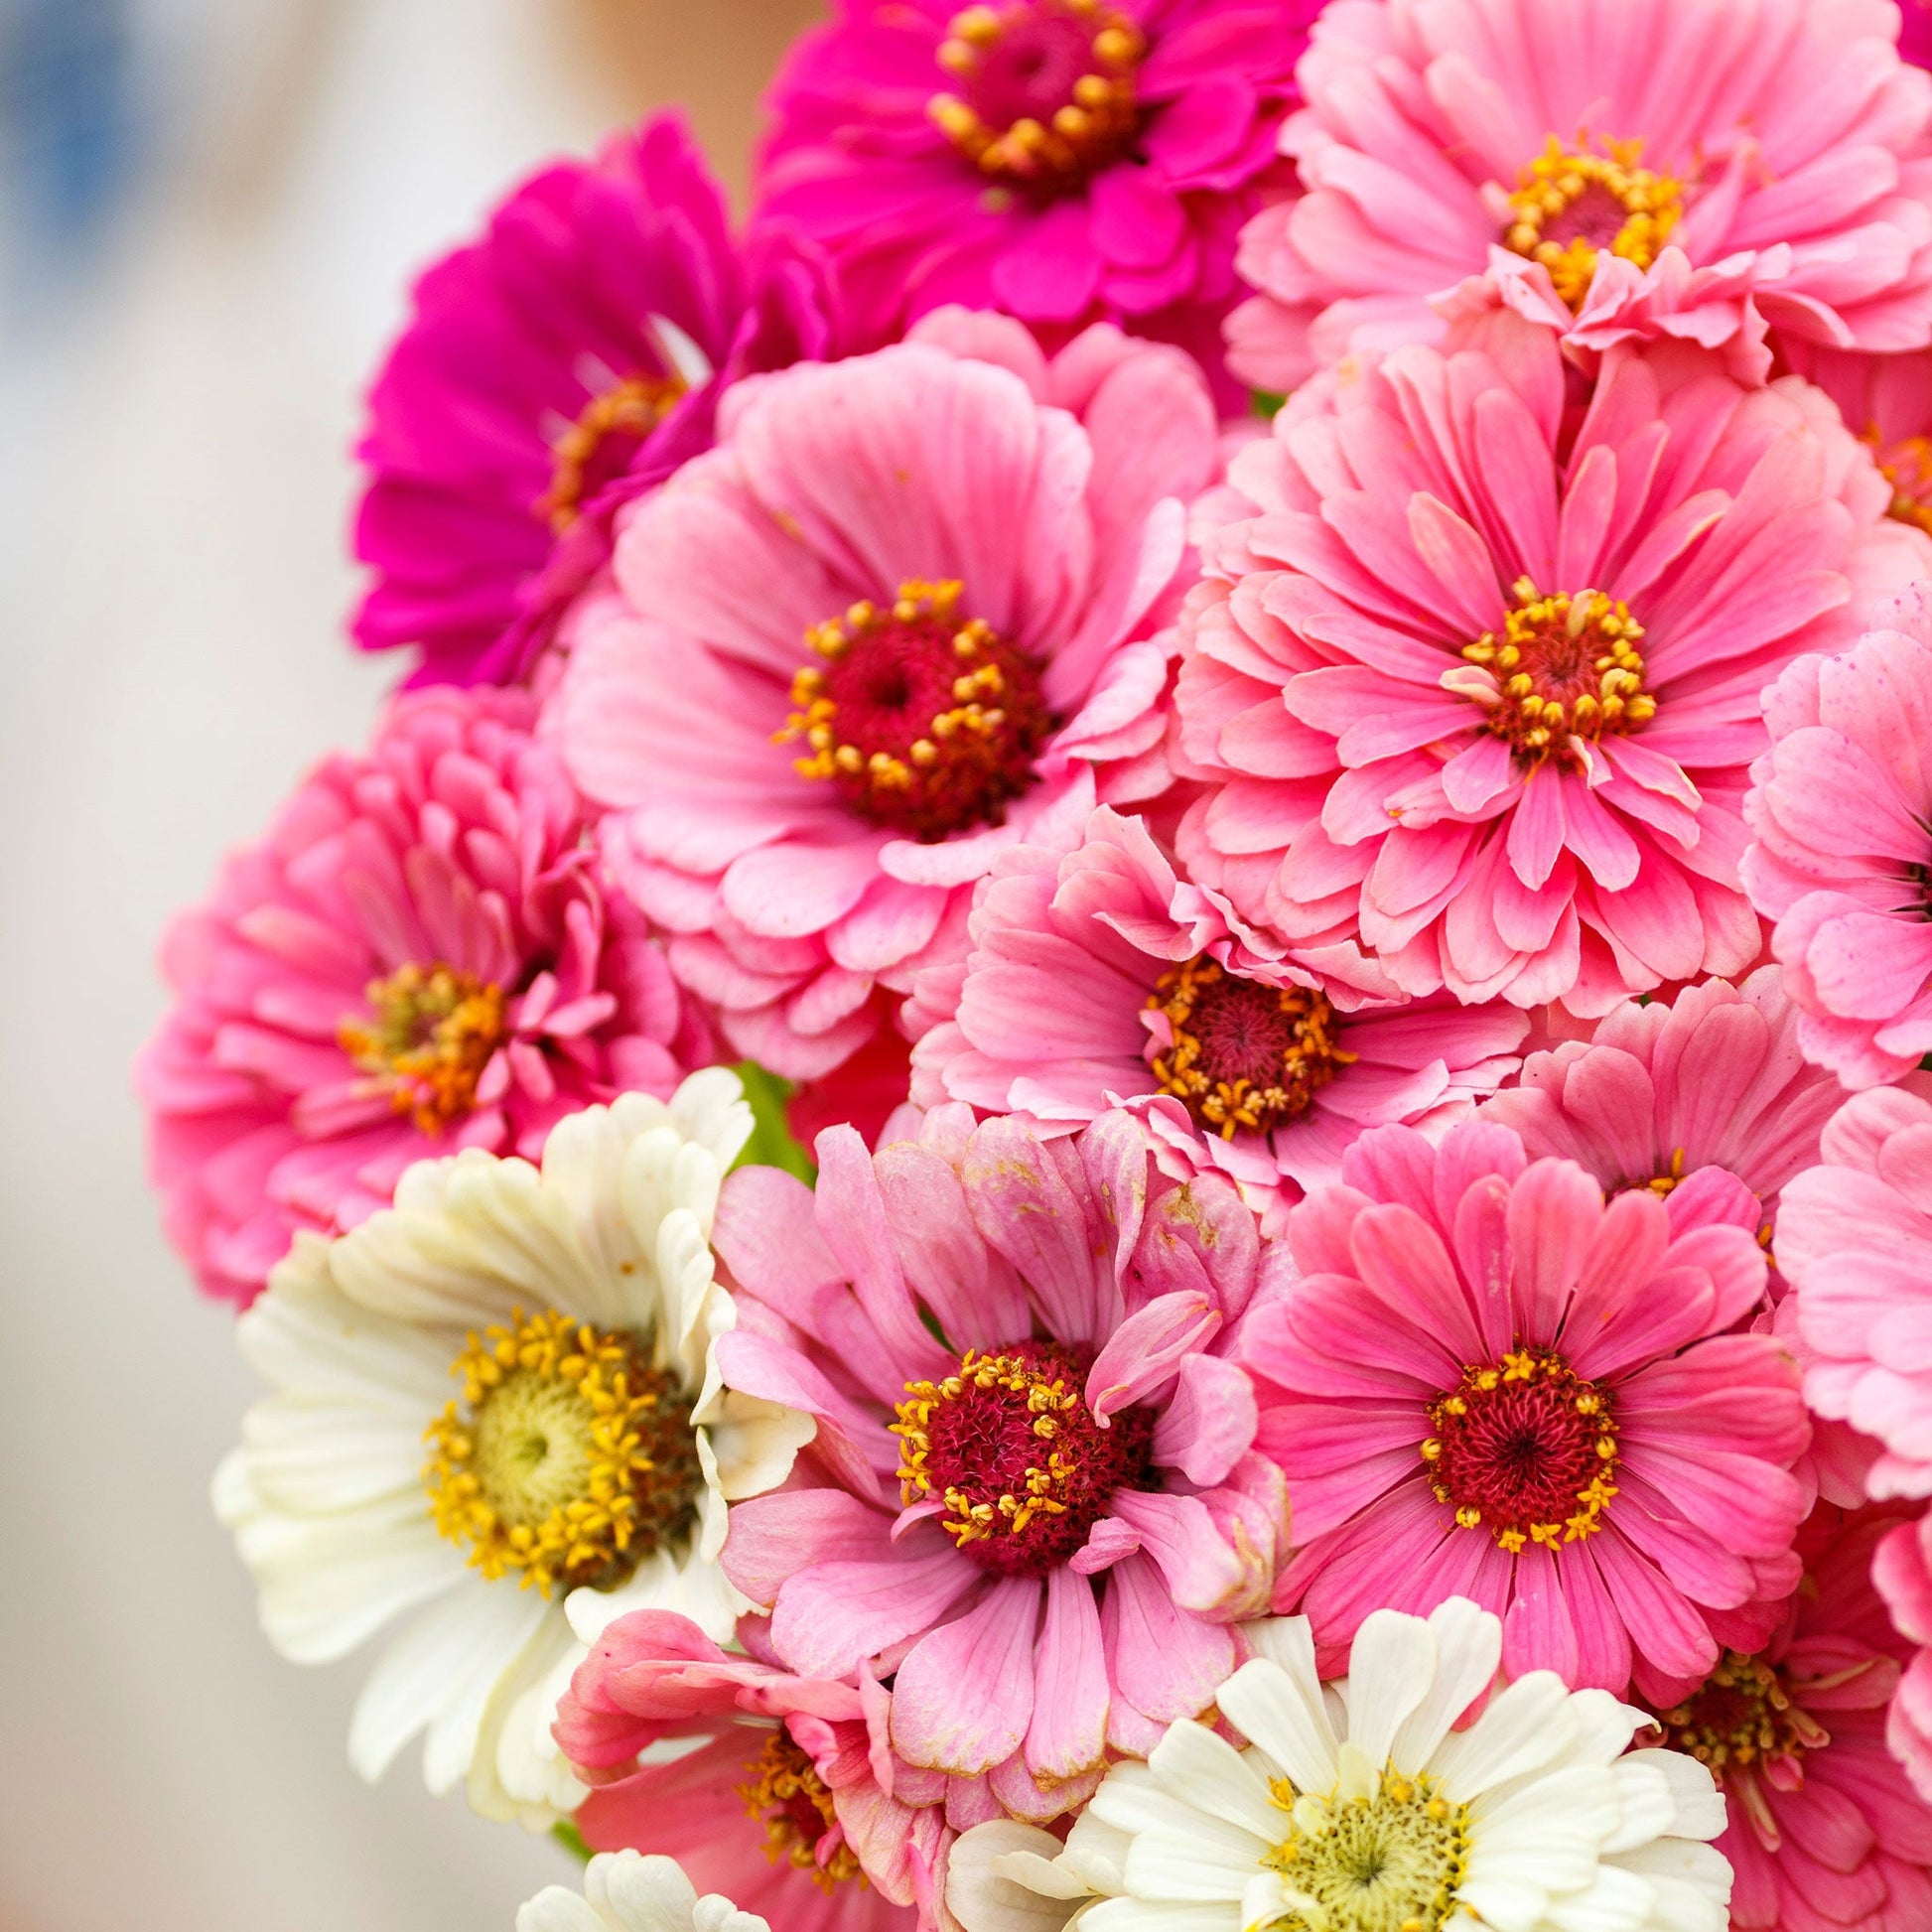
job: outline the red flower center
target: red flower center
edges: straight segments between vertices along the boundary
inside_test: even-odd
[[[971,826],[1000,823],[1007,802],[1027,791],[1034,779],[1034,757],[1052,727],[1035,666],[977,619],[959,621],[960,583],[915,581],[901,583],[895,603],[883,608],[865,601],[807,632],[806,643],[825,663],[804,667],[793,678],[791,714],[776,740],[806,742],[810,754],[794,761],[801,775],[830,782],[855,812],[872,823],[932,843]]]
[[[1796,1759],[1830,1742],[1830,1734],[1799,1705],[1785,1674],[1766,1658],[1727,1650],[1704,1685],[1683,1703],[1659,1716],[1668,1745],[1697,1757],[1722,1778],[1725,1772],[1737,1773],[1774,1758]],[[1873,1660],[1868,1658],[1834,1683],[1863,1674]]]
[[[460,967],[407,964],[385,979],[371,982],[365,990],[369,1014],[345,1018],[339,1028],[339,1041],[358,1069],[371,1077],[375,1088],[386,1091],[396,1112],[409,1114],[420,1131],[434,1136],[473,1110],[479,1081],[505,1032],[503,991]]]
[[[628,470],[638,448],[686,392],[686,384],[677,374],[627,376],[592,398],[578,418],[553,439],[553,473],[550,486],[532,509],[559,536],[574,524],[583,506]]]
[[[1620,734],[1649,722],[1658,703],[1643,687],[1644,662],[1636,647],[1644,633],[1623,604],[1594,589],[1544,596],[1526,576],[1513,587],[1515,603],[1501,632],[1487,632],[1460,650],[1466,663],[1443,674],[1443,686],[1478,702],[1486,711],[1485,728],[1503,738],[1532,764],[1552,756],[1585,769],[1589,763],[1588,744],[1608,734]]]
[[[942,1526],[967,1556],[995,1574],[1040,1576],[1081,1548],[1116,1490],[1146,1486],[1156,1415],[1144,1407],[1117,1412],[1102,1429],[1080,1396],[1093,1356],[1058,1343],[1027,1340],[987,1356],[968,1350],[957,1372],[939,1382],[909,1382],[892,1429],[902,1441],[901,1493],[904,1504],[935,1496],[946,1505]]]
[[[1145,39],[1130,17],[1096,0],[1020,0],[1004,7],[973,5],[954,17],[936,59],[955,78],[957,90],[934,95],[928,111],[956,148],[986,176],[1047,194],[1074,188],[1121,153],[1138,129],[1135,74],[1145,51]]]
[[[1162,976],[1147,1004],[1166,1015],[1172,1030],[1172,1046],[1150,1038],[1146,1056],[1163,1092],[1182,1101],[1198,1125],[1229,1140],[1239,1128],[1264,1133],[1309,1111],[1315,1093],[1358,1056],[1335,1045],[1333,1012],[1321,992],[1292,986],[1279,988],[1235,976],[1204,953]]]
[[[1616,1491],[1617,1434],[1607,1394],[1577,1375],[1553,1352],[1518,1347],[1493,1365],[1465,1367],[1459,1384],[1428,1407],[1433,1434],[1420,1449],[1435,1496],[1454,1508],[1456,1522],[1465,1529],[1487,1526],[1499,1546],[1513,1554],[1533,1540],[1552,1549],[1594,1532]]]
[[[808,1871],[821,1889],[830,1892],[837,1882],[856,1877],[863,1887],[866,1883],[857,1858],[839,1832],[838,1842],[821,1863],[819,1853],[822,1839],[838,1830],[834,1801],[808,1755],[782,1725],[769,1734],[761,1754],[747,1765],[747,1779],[736,1788],[751,1815],[761,1823],[765,1834],[767,1856],[773,1863],[783,1861],[799,1870]]]

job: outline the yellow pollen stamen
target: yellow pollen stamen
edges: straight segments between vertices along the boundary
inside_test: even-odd
[[[641,442],[663,419],[686,392],[687,384],[676,374],[628,376],[591,399],[581,414],[553,441],[553,473],[550,486],[534,506],[535,514],[561,536],[579,517],[591,467],[606,440],[616,435]]]
[[[1644,660],[1636,647],[1645,633],[1622,602],[1594,589],[1544,596],[1526,576],[1513,587],[1514,602],[1501,632],[1486,632],[1460,649],[1465,664],[1443,674],[1442,684],[1484,707],[1486,730],[1505,739],[1532,765],[1552,757],[1582,768],[1588,765],[1590,742],[1645,726],[1657,713],[1656,699],[1643,688]]]
[[[856,1855],[842,1839],[821,1863],[817,1847],[826,1834],[839,1830],[834,1801],[807,1753],[782,1725],[769,1734],[761,1756],[747,1767],[752,1775],[736,1788],[751,1815],[764,1825],[767,1859],[809,1873],[820,1889],[828,1893],[840,1882],[856,1878],[863,1888],[867,1883]]]
[[[1785,1760],[1793,1765],[1830,1742],[1830,1732],[1802,1703],[1806,1695],[1835,1692],[1879,1664],[1875,1654],[1825,1676],[1797,1681],[1766,1657],[1726,1650],[1710,1676],[1692,1697],[1658,1717],[1668,1746],[1690,1753],[1712,1769],[1729,1794],[1750,1803],[1751,1772],[1772,1760]]]
[[[472,1333],[451,1367],[464,1391],[424,1433],[430,1453],[422,1472],[437,1530],[450,1541],[471,1546],[470,1563],[491,1582],[515,1571],[521,1585],[550,1595],[557,1586],[611,1587],[659,1546],[690,1528],[702,1479],[688,1402],[671,1373],[654,1367],[631,1336],[601,1331],[554,1311],[527,1317],[517,1309],[510,1324]]]
[[[1608,141],[1601,154],[1567,148],[1552,134],[1544,153],[1522,170],[1517,189],[1507,198],[1512,216],[1503,236],[1507,248],[1546,266],[1558,295],[1574,312],[1581,309],[1589,290],[1601,248],[1643,270],[1653,264],[1683,215],[1682,183],[1640,166],[1640,141]]]
[[[976,4],[955,15],[935,58],[959,89],[933,95],[927,114],[964,158],[991,182],[1020,184],[1037,193],[1070,186],[1112,160],[1131,142],[1140,125],[1135,75],[1146,51],[1145,36],[1130,17],[1094,0],[1019,0],[1003,8]],[[1022,112],[1002,126],[988,120],[983,108],[998,115],[987,89],[999,89],[1005,79],[993,67],[1009,38],[1044,30],[1087,41],[1087,67],[1070,85],[1071,99],[1041,110],[1048,119]]]
[[[1892,489],[1887,515],[1932,535],[1932,439],[1922,435],[1903,438],[1891,444],[1883,444],[1875,424],[1866,428],[1863,438],[1872,449],[1877,466]]]
[[[1316,1092],[1359,1056],[1337,1044],[1333,1011],[1320,991],[1294,986],[1275,988],[1234,978],[1207,954],[1201,954],[1161,976],[1146,1006],[1167,1016],[1173,1043],[1148,1062],[1163,1092],[1180,1100],[1201,1127],[1230,1141],[1238,1131],[1264,1132],[1307,1113]],[[1229,1074],[1231,1055],[1245,1053],[1256,1062],[1252,1071]]]
[[[385,979],[370,982],[364,993],[373,1019],[347,1017],[339,1026],[338,1040],[356,1067],[388,1091],[394,1110],[408,1113],[419,1130],[433,1136],[473,1109],[480,1078],[505,1032],[505,997],[501,989],[459,967],[407,964]]]

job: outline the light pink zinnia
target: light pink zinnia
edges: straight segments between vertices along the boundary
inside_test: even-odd
[[[1916,1647],[1901,1677],[1887,1717],[1886,1739],[1891,1752],[1905,1765],[1920,1796],[1932,1804],[1932,1515],[1921,1514],[1889,1531],[1877,1548],[1872,1564],[1872,1581],[1884,1599],[1897,1632]]]
[[[1872,1585],[1872,1551],[1894,1518],[1868,1510],[1851,1513],[1821,1504],[1799,1533],[1805,1575],[1765,1641],[1731,1648],[1705,1682],[1661,1715],[1666,1743],[1706,1761],[1717,1777],[1728,1805],[1729,1827],[1714,1842],[1734,1868],[1729,1920],[1736,1932],[1916,1932],[1932,1923],[1932,1811],[1907,1789],[1886,1749],[1886,1714],[1909,1646],[1895,1632]]]
[[[1760,928],[1736,877],[1748,760],[1766,744],[1758,693],[1792,656],[1849,639],[1854,602],[1932,573],[1932,540],[1886,517],[1887,486],[1823,395],[1795,378],[1746,389],[1701,351],[1670,343],[1614,353],[1578,407],[1554,334],[1501,312],[1461,333],[1449,353],[1412,346],[1374,365],[1351,363],[1297,395],[1230,471],[1256,512],[1207,539],[1209,578],[1188,602],[1176,694],[1178,767],[1208,783],[1177,834],[1183,863],[1289,948],[1361,939],[1405,990],[1602,1013],[1631,993],[1756,963]]]
[[[1889,514],[1922,530],[1932,530],[1932,350],[1892,354],[1866,354],[1781,337],[1775,344],[1781,364],[1817,384],[1836,402],[1847,425],[1872,448],[1878,467],[1893,490]]]
[[[910,1932],[913,1925],[952,1927],[943,1905],[945,1854],[953,1835],[939,1811],[898,1803],[880,1785],[874,1764],[891,1756],[884,1738],[889,1698],[876,1686],[799,1678],[758,1657],[725,1652],[682,1615],[646,1609],[610,1624],[578,1671],[559,1708],[556,1739],[591,1791],[574,1820],[594,1851],[636,1849],[675,1856],[694,1882],[792,1932]],[[744,1634],[757,1646],[755,1623]]]
[[[1575,1160],[1608,1192],[1642,1186],[1666,1198],[1674,1228],[1721,1219],[1770,1237],[1780,1188],[1800,1170],[1816,1162],[1821,1128],[1844,1097],[1834,1080],[1805,1061],[1797,1046],[1799,1016],[1781,988],[1778,968],[1767,965],[1733,986],[1722,979],[1680,989],[1670,1001],[1624,1002],[1598,1022],[1588,1042],[1570,1041],[1528,1057],[1518,1084],[1483,1104],[1480,1116],[1516,1130],[1532,1159],[1550,1156]]]
[[[771,1611],[770,1648],[801,1675],[892,1677],[891,1742],[900,1758],[946,1779],[949,1798],[982,1777],[1007,1810],[1043,1821],[1079,1805],[1101,1775],[1109,1748],[1143,1754],[1174,1719],[1201,1712],[1238,1658],[1232,1622],[1264,1610],[1287,1530],[1279,1472],[1250,1449],[1256,1415],[1248,1378],[1220,1349],[1255,1294],[1262,1260],[1254,1219],[1227,1181],[1210,1175],[1180,1187],[1153,1175],[1139,1127],[1116,1112],[1074,1138],[1043,1142],[1012,1118],[972,1128],[968,1109],[951,1105],[926,1115],[919,1138],[869,1155],[850,1128],[820,1135],[817,1193],[773,1169],[743,1168],[727,1181],[714,1240],[739,1292],[740,1327],[719,1359],[735,1388],[784,1397],[817,1418],[818,1436],[798,1467],[820,1481],[734,1506],[723,1565],[740,1589]]]
[[[178,1000],[139,1059],[136,1082],[150,1116],[150,1165],[170,1236],[208,1293],[247,1305],[300,1226],[339,1232],[385,1204],[410,1163],[472,1146],[536,1159],[555,1120],[631,1088],[668,1096],[687,1070],[714,1058],[708,1028],[679,990],[639,914],[606,889],[589,842],[590,814],[555,755],[531,736],[534,708],[526,693],[482,689],[415,693],[394,703],[365,756],[328,759],[283,807],[263,842],[228,859],[207,901],[176,921],[161,960]]]
[[[1897,58],[1898,10],[1886,0],[1334,0],[1317,23],[1296,75],[1307,106],[1284,124],[1282,150],[1298,161],[1304,193],[1253,217],[1242,237],[1240,272],[1265,293],[1230,317],[1230,365],[1260,387],[1286,391],[1348,351],[1437,339],[1444,325],[1431,300],[1486,273],[1492,294],[1591,350],[1659,335],[1751,351],[1768,325],[1823,342],[1891,351],[1932,341],[1932,80]]]
[[[608,847],[623,882],[671,939],[673,970],[716,1007],[737,1049],[793,1078],[823,1075],[865,1042],[918,966],[961,949],[971,889],[1003,848],[1027,838],[1074,837],[1096,800],[1149,797],[1168,784],[1161,709],[1183,545],[1183,502],[1210,483],[1218,455],[1214,416],[1200,371],[1179,351],[1093,328],[1048,362],[1017,322],[949,310],[925,321],[910,344],[739,386],[724,408],[720,446],[630,512],[617,542],[617,591],[580,614],[573,658],[547,718],[580,783],[615,807]]]
[[[1932,1315],[1932,1101],[1898,1088],[1879,1088],[1854,1096],[1827,1124],[1821,1140],[1822,1164],[1798,1175],[1784,1189],[1778,1224],[1778,1259],[1795,1292],[1796,1324],[1808,1351],[1805,1398],[1821,1416],[1849,1423],[1884,1446],[1866,1477],[1870,1493],[1877,1498],[1932,1495],[1932,1360],[1923,1343]]]
[[[1242,1342],[1263,1411],[1257,1443],[1287,1473],[1299,1552],[1277,1586],[1277,1608],[1306,1610],[1323,1655],[1339,1659],[1365,1615],[1381,1605],[1422,1613],[1462,1593],[1503,1617],[1506,1671],[1552,1668],[1572,1684],[1670,1697],[1708,1674],[1724,1649],[1761,1644],[1799,1573],[1791,1542],[1811,1498],[1788,1472],[1810,1435],[1793,1363],[1768,1335],[1729,1332],[1764,1295],[1765,1259],[1749,1233],[1722,1224],[1674,1234],[1663,1202],[1644,1189],[1610,1199],[1572,1162],[1528,1159],[1512,1131],[1475,1121],[1451,1128],[1438,1147],[1407,1127],[1374,1129],[1346,1153],[1343,1181],[1290,1211],[1286,1237],[1303,1274],[1282,1301],[1256,1311]]]
[[[1834,1070],[1847,1087],[1869,1087],[1913,1070],[1932,1044],[1932,603],[1922,589],[1897,600],[1887,616],[1897,627],[1874,630],[1839,656],[1806,655],[1790,665],[1763,696],[1771,748],[1753,763],[1744,813],[1752,839],[1739,868],[1754,904],[1774,925],[1771,943],[1790,995],[1803,1011],[1798,1039],[1809,1056]]]
[[[1363,988],[1379,978],[1351,947],[1329,960],[1281,961],[1258,949],[1220,896],[1180,880],[1142,822],[1099,807],[1072,853],[1013,847],[981,890],[969,922],[973,949],[963,967],[924,974],[908,1018],[934,1022],[914,1049],[914,1101],[963,1100],[986,1112],[1021,1114],[1046,1133],[1068,1133],[1120,1103],[1148,1123],[1166,1170],[1178,1177],[1219,1169],[1241,1183],[1261,1207],[1338,1176],[1341,1153],[1368,1126],[1395,1121],[1446,1126],[1512,1073],[1528,1019],[1502,1002],[1468,1009],[1442,997],[1407,1005],[1363,1006]],[[1325,963],[1357,983],[1309,969]]]

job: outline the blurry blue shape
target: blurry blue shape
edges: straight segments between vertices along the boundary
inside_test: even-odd
[[[24,288],[78,265],[107,223],[134,160],[133,50],[129,0],[0,0],[0,191],[17,279]]]

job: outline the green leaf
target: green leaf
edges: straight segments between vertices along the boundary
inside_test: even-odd
[[[593,1855],[572,1820],[564,1819],[555,1824],[551,1829],[551,1836],[581,1863],[587,1863]]]
[[[1252,391],[1252,405],[1253,413],[1264,420],[1272,420],[1288,400],[1287,395],[1263,390]]]
[[[735,1065],[756,1120],[753,1132],[735,1166],[759,1165],[775,1167],[795,1175],[809,1185],[814,1184],[817,1171],[807,1151],[789,1132],[785,1107],[794,1090],[791,1083],[750,1060]]]

